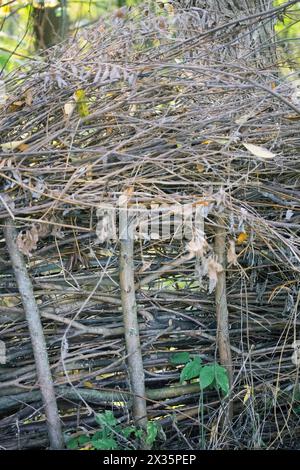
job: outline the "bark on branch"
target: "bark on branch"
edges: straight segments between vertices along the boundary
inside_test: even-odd
[[[215,253],[218,261],[222,267],[222,271],[217,274],[217,281],[215,293],[217,327],[217,341],[220,359],[220,363],[225,367],[228,373],[230,389],[231,388],[233,379],[233,374],[231,350],[228,322],[227,293],[226,295],[226,234],[225,229],[221,226],[221,221],[219,221],[215,234]],[[228,418],[232,419],[232,403],[229,403]]]
[[[133,253],[134,249],[133,226],[127,220],[126,216],[120,220],[120,232],[122,235],[120,243],[120,283],[124,325],[126,346],[128,357],[128,361],[131,390],[133,394],[133,416],[136,424],[141,427],[146,428],[147,424],[147,420],[146,399],[144,377],[144,370],[141,351],[139,331],[137,316],[137,309],[135,293],[134,276],[134,268]]]
[[[61,427],[55,395],[54,387],[51,374],[41,320],[38,308],[36,303],[30,278],[28,274],[25,261],[23,256],[19,250],[16,242],[17,232],[12,220],[6,220],[4,228],[4,233],[6,244],[22,301],[30,334],[33,349],[38,380],[44,405],[47,422],[50,445],[52,449],[60,449],[64,447],[63,437]]]

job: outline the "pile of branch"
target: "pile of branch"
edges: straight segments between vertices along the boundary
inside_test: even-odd
[[[249,51],[229,55],[230,39],[226,28],[196,34],[191,26],[197,20],[189,14],[135,11],[110,23],[102,21],[66,45],[6,76],[7,102],[0,108],[1,153],[0,174],[1,179],[0,212],[2,226],[9,221],[17,227],[17,248],[24,258],[40,317],[62,425],[65,432],[96,429],[94,413],[111,408],[121,423],[134,418],[143,424],[155,418],[165,431],[157,445],[168,449],[199,448],[199,435],[205,436],[205,448],[294,448],[299,434],[298,371],[293,343],[298,339],[300,194],[299,187],[299,104],[290,77],[283,77],[275,67],[257,68]],[[7,350],[0,370],[0,444],[4,449],[48,447],[45,413],[28,327],[25,304],[8,253],[4,237],[0,242],[0,338]],[[204,233],[180,240],[149,231],[128,246],[103,236],[105,218],[99,216],[99,208],[106,204],[115,205],[125,193],[129,206],[195,205],[204,208]],[[229,399],[212,390],[204,391],[201,410],[199,382],[178,383],[182,366],[172,366],[171,355],[181,350],[201,357],[204,363],[222,362],[227,368],[232,381]],[[134,362],[129,359],[136,352],[145,372],[136,389]],[[136,333],[135,351],[130,351],[132,331]]]

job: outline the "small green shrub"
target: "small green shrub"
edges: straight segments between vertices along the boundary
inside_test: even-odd
[[[67,449],[77,450],[81,449],[92,450],[127,450],[134,447],[133,442],[129,441],[130,439],[133,441],[144,441],[149,446],[153,446],[158,434],[158,425],[154,422],[148,422],[146,432],[134,426],[129,426],[123,427],[119,424],[112,411],[105,411],[104,413],[96,414],[96,421],[100,428],[100,429],[92,433],[82,435],[69,438],[66,443]]]
[[[195,379],[199,380],[200,389],[203,390],[207,388],[213,388],[218,391],[221,390],[225,396],[229,391],[229,380],[227,370],[222,366],[217,363],[203,365],[200,357],[198,356],[192,357],[188,352],[183,352],[181,353],[176,353],[171,355],[170,359],[170,363],[175,366],[178,365],[184,365],[180,375],[180,383],[190,380]]]

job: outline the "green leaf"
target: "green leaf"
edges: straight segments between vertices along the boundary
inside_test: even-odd
[[[96,441],[98,440],[106,437],[104,433],[102,432],[104,431],[96,431],[93,436],[91,440],[91,442]]]
[[[89,115],[89,109],[85,92],[83,89],[79,89],[75,91],[74,96],[77,106],[77,108],[78,112],[81,117],[85,117]]]
[[[114,416],[112,411],[108,411],[106,410],[105,412],[100,414],[96,414],[95,419],[98,424],[102,426],[106,426],[113,427],[117,425],[117,421],[115,417]]]
[[[293,408],[293,409],[296,414],[300,414],[300,406],[299,405]]]
[[[187,352],[178,352],[180,353],[175,353],[171,355],[169,360],[172,365],[177,365],[184,364],[188,363],[191,359],[191,357],[189,353]]]
[[[180,377],[180,383],[194,378],[199,377],[200,372],[202,368],[202,362],[200,357],[195,357],[192,361],[187,363],[181,372]]]
[[[203,390],[208,387],[212,385],[215,379],[215,366],[213,365],[206,365],[201,369],[199,378],[200,380],[200,388]]]
[[[143,430],[139,429],[135,429],[134,433],[136,438],[141,440],[143,436]]]
[[[114,438],[102,438],[104,439],[93,440],[92,443],[93,447],[98,450],[116,450],[118,449],[118,445]]]
[[[130,437],[131,435],[132,434],[136,432],[136,428],[134,426],[130,426],[128,427],[127,427],[120,431],[122,435],[126,438]]]
[[[218,364],[215,364],[215,378],[216,386],[218,387],[227,395],[229,391],[229,380],[227,370],[223,367]]]
[[[78,444],[81,446],[87,443],[88,442],[90,442],[90,437],[86,435],[83,435],[79,436],[78,440]]]
[[[79,442],[78,437],[73,437],[75,438],[71,438],[66,444],[68,450],[69,449],[73,450],[78,449],[79,445]]]
[[[212,385],[214,385],[216,389],[221,389],[226,395],[229,391],[229,380],[227,370],[221,366],[217,363],[211,365],[207,365],[203,367],[200,373],[200,386],[202,390]]]
[[[300,390],[298,387],[295,391],[294,389],[293,396],[293,400],[299,402],[300,402]]]
[[[158,432],[158,427],[156,423],[152,421],[147,423],[147,430],[146,443],[150,446],[152,446],[157,436]]]

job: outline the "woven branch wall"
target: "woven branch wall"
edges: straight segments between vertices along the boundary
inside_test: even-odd
[[[150,230],[134,240],[134,271],[139,325],[149,419],[157,418],[163,430],[156,445],[162,448],[199,448],[199,435],[204,429],[206,448],[295,447],[299,433],[297,356],[293,344],[298,339],[299,271],[299,105],[293,83],[279,74],[276,67],[256,68],[252,56],[221,61],[222,54],[227,57],[231,39],[225,27],[214,34],[194,32],[189,14],[149,12],[146,17],[137,9],[133,17],[116,18],[111,25],[103,21],[74,40],[6,77],[7,101],[0,109],[1,149],[1,220],[13,217],[18,228],[18,247],[24,254],[41,315],[62,423],[66,432],[96,429],[95,418],[89,411],[112,410],[121,423],[130,422],[132,399],[126,357],[119,276],[119,241],[105,239],[105,218],[99,209],[106,204],[116,206],[120,196],[126,194],[131,207],[158,205],[197,205],[204,208],[204,234],[193,233],[191,239],[153,236]],[[0,338],[7,352],[0,366],[0,444],[5,448],[47,447],[46,427],[29,336],[22,306],[3,240],[1,240],[0,317]],[[204,364],[218,362],[215,288],[221,268],[215,256],[215,234],[222,229],[226,246],[226,294],[233,375],[231,398],[233,405],[232,428],[221,425],[229,403],[214,389],[203,392],[203,417],[199,419],[199,382],[179,382],[182,366],[172,364],[171,355],[182,350],[201,357]]]

